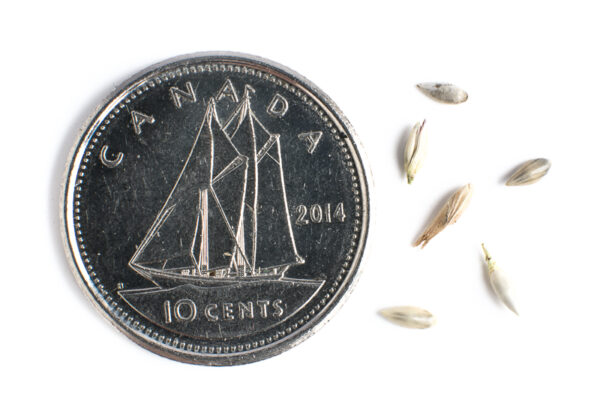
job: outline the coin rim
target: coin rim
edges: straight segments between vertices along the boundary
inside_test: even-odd
[[[310,337],[330,320],[345,302],[353,290],[362,271],[359,267],[361,262],[365,257],[367,239],[371,225],[371,211],[370,202],[372,183],[372,178],[363,147],[357,137],[353,126],[333,101],[315,85],[303,76],[285,66],[261,57],[237,52],[198,52],[170,58],[154,64],[129,77],[111,91],[97,106],[79,130],[76,142],[69,153],[60,191],[60,216],[61,234],[66,255],[72,272],[77,282],[89,299],[110,324],[140,346],[155,353],[171,359],[187,363],[209,365],[239,365],[254,362],[280,354],[294,347]],[[85,271],[85,266],[77,260],[79,252],[75,239],[74,228],[69,225],[67,214],[70,208],[67,202],[70,193],[76,190],[72,182],[76,157],[88,133],[93,129],[91,125],[94,121],[100,122],[102,112],[110,112],[107,107],[135,83],[149,73],[185,60],[204,62],[217,62],[245,61],[287,75],[288,80],[295,80],[302,89],[311,94],[322,104],[324,109],[332,113],[349,137],[353,145],[351,149],[354,153],[355,168],[361,187],[362,205],[360,234],[356,247],[356,251],[346,278],[345,290],[338,290],[312,320],[279,340],[261,347],[242,352],[213,354],[199,353],[192,354],[156,343],[151,338],[116,319],[109,311],[110,306]]]

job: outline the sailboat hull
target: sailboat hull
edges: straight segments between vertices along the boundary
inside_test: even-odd
[[[168,270],[159,270],[152,268],[146,268],[139,266],[131,266],[134,270],[147,279],[152,281],[162,288],[171,288],[187,284],[205,288],[225,286],[255,281],[270,281],[279,280],[283,278],[289,266],[289,265],[279,267],[270,269],[260,273],[249,276],[229,276],[223,275],[226,270],[215,270],[202,275],[194,275],[194,268],[183,268]]]

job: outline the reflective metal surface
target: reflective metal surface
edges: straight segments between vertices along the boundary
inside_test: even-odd
[[[64,195],[64,234],[68,253],[81,284],[108,319],[137,343],[159,354],[185,362],[216,365],[240,364],[263,359],[284,351],[310,335],[347,294],[354,281],[365,244],[369,219],[369,196],[363,164],[350,125],[334,104],[310,82],[282,66],[251,56],[225,53],[193,55],[167,61],[140,73],[118,88],[83,132],[70,161]]]

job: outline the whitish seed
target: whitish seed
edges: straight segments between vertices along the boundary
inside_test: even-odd
[[[423,93],[437,101],[450,104],[457,104],[465,102],[468,98],[468,94],[463,90],[456,86],[448,83],[419,83],[417,86]]]
[[[413,245],[415,247],[420,245],[423,249],[431,239],[449,225],[454,224],[462,214],[470,202],[473,190],[471,184],[467,184],[455,192],[447,201],[439,211],[437,215],[418,238]]]
[[[435,317],[428,311],[423,309],[411,306],[400,306],[383,309],[379,311],[380,315],[390,321],[401,326],[409,328],[423,329],[428,328],[434,325],[436,321]]]
[[[421,167],[425,158],[427,149],[427,136],[424,130],[425,120],[421,123],[416,123],[410,132],[405,149],[404,160],[404,165],[408,183],[411,184],[415,175]]]
[[[491,285],[494,291],[503,304],[517,315],[518,315],[513,299],[514,298],[509,281],[503,270],[498,268],[495,261],[491,257],[488,252],[483,243],[481,245],[483,250],[488,268],[489,277]]]
[[[549,160],[542,158],[530,160],[520,166],[509,178],[506,183],[507,186],[512,186],[527,185],[535,183],[548,173],[552,163]]]

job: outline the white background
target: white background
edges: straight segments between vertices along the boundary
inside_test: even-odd
[[[592,3],[419,1],[409,5],[371,1],[359,3],[319,1],[275,2],[115,2],[106,0],[68,4],[59,2],[5,3],[0,14],[1,67],[1,261],[2,344],[0,390],[1,398],[243,398],[248,399],[417,398],[597,398],[600,350],[598,232],[598,147],[600,143],[599,15]],[[375,185],[369,257],[362,264],[362,277],[344,307],[314,337],[282,355],[252,365],[220,368],[188,365],[164,359],[136,345],[109,325],[96,311],[75,282],[64,256],[58,225],[59,193],[68,153],[82,124],[114,86],[142,68],[176,55],[207,50],[239,51],[266,57],[300,72],[332,97],[353,124],[370,162]],[[410,246],[439,203],[453,190],[470,181],[476,189],[471,206],[457,223],[439,235],[423,251]],[[399,142],[409,126],[425,117],[430,137],[430,153],[414,184],[408,187],[398,167]],[[512,279],[521,316],[516,317],[495,299],[486,280],[479,244],[483,241]],[[379,309],[394,305],[417,305],[435,313],[439,324],[426,331],[409,330],[390,324],[376,314]],[[524,160],[546,156],[554,163],[548,176],[532,187],[503,187],[503,178]],[[414,87],[421,81],[449,81],[468,90],[468,102],[455,106],[434,103]]]

